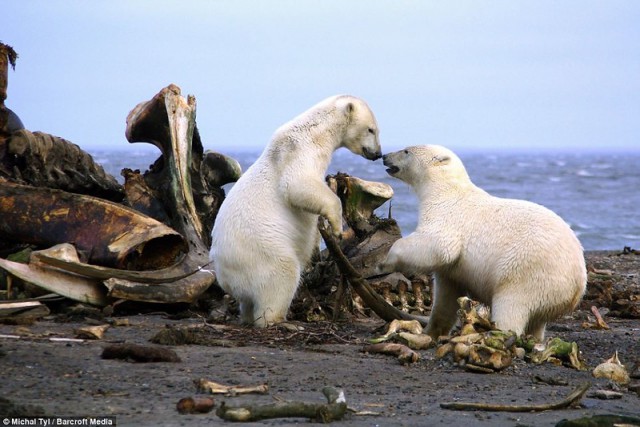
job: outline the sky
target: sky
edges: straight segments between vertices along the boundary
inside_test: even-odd
[[[15,71],[10,69],[7,106],[19,115],[27,129],[58,135],[88,150],[96,147],[129,148],[124,135],[126,115],[140,102],[148,100],[169,83],[179,85],[184,96],[192,93],[197,99],[197,123],[206,149],[216,150],[265,147],[276,128],[328,96],[345,93],[363,98],[376,114],[384,152],[415,144],[441,144],[456,150],[491,151],[501,150],[640,151],[640,1],[602,0],[459,0],[455,1],[297,0],[244,1],[240,0],[110,0],[78,1],[64,0],[3,0],[0,10],[0,41],[13,46],[19,55]]]

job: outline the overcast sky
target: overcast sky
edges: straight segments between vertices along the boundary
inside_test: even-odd
[[[383,151],[414,144],[437,143],[456,149],[494,150],[519,149],[550,150],[640,150],[640,1],[592,0],[415,1],[331,0],[210,1],[114,0],[105,1],[3,0],[0,9],[0,41],[13,46],[19,55],[15,71],[10,71],[7,105],[20,116],[27,129],[43,131],[66,138],[84,148],[104,146],[127,149],[124,135],[126,114],[138,103],[149,99],[168,84],[175,83],[198,100],[197,122],[206,149],[264,147],[277,127],[324,98],[342,92],[365,98],[378,118]]]

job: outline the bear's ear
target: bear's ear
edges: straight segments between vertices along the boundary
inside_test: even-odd
[[[436,155],[438,156],[434,156],[432,160],[434,164],[435,165],[439,166],[440,165],[444,165],[448,164],[451,160],[451,157],[447,155]]]
[[[355,110],[355,106],[353,102],[349,102],[345,105],[344,109],[345,113],[350,116],[351,116],[354,110]]]

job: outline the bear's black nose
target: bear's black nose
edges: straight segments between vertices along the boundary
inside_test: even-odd
[[[363,148],[363,154],[362,154],[366,159],[374,161],[382,157],[381,151],[377,150],[373,152],[366,148]]]

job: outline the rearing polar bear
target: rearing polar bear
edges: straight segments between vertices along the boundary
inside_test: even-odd
[[[490,306],[493,320],[500,329],[531,334],[538,340],[543,341],[546,323],[572,310],[579,302],[585,290],[587,279],[586,268],[582,246],[569,226],[557,215],[548,209],[532,202],[494,197],[472,183],[461,160],[451,151],[441,146],[429,145],[411,147],[383,156],[383,161],[390,175],[408,183],[419,197],[419,223],[414,233],[395,242],[379,270],[383,271],[396,270],[408,273],[433,272],[435,277],[434,300],[431,316],[426,332],[433,337],[448,334],[457,319],[457,297],[467,295]]]
[[[279,128],[262,154],[234,185],[220,208],[213,228],[211,255],[219,284],[239,301],[242,323],[262,327],[285,320],[289,307],[297,289],[302,271],[310,260],[314,249],[318,244],[317,220],[319,215],[326,216],[336,236],[342,232],[342,208],[340,200],[325,183],[324,178],[334,151],[342,146],[372,161],[381,157],[377,122],[371,110],[363,100],[348,95],[329,97]]]

